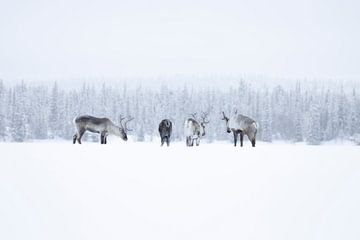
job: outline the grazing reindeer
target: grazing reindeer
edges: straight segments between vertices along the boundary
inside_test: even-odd
[[[121,137],[125,141],[127,141],[127,131],[132,131],[127,128],[127,123],[133,119],[133,118],[128,119],[124,124],[122,122],[125,118],[120,117],[120,127],[116,125],[110,120],[107,118],[99,118],[87,115],[83,115],[75,118],[74,123],[77,133],[73,136],[73,144],[77,142],[81,145],[81,139],[84,133],[88,131],[95,133],[99,133],[101,137],[101,144],[107,144],[107,136],[110,134],[115,135]]]
[[[206,120],[207,114],[208,113],[203,113],[201,117],[200,124],[199,122],[196,118],[196,113],[192,114],[192,118],[188,118],[185,122],[184,129],[186,140],[186,145],[189,146],[193,146],[194,142],[195,139],[196,141],[196,146],[199,146],[201,137],[205,136],[205,124],[209,123],[210,122]]]
[[[241,148],[243,145],[243,138],[244,134],[246,134],[251,142],[252,143],[252,147],[255,147],[256,141],[256,135],[258,127],[258,124],[252,119],[248,117],[244,116],[240,114],[235,114],[235,116],[231,118],[226,117],[224,112],[222,112],[223,116],[222,120],[226,120],[226,130],[229,134],[232,131],[234,135],[234,146],[236,146],[238,135],[240,135],[240,142]]]
[[[159,131],[161,139],[161,145],[162,147],[165,141],[168,147],[170,143],[170,139],[172,131],[172,123],[169,119],[165,119],[161,121],[159,125]]]

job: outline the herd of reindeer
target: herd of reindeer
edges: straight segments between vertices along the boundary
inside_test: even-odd
[[[134,118],[125,118],[120,116],[120,127],[107,118],[99,118],[87,115],[83,115],[75,118],[74,123],[76,129],[76,133],[73,137],[73,144],[77,142],[81,145],[81,139],[85,132],[87,131],[100,134],[100,140],[101,144],[107,144],[107,138],[109,134],[118,136],[125,141],[127,141],[127,132],[132,130],[127,127],[127,123]],[[243,115],[235,113],[233,117],[229,118],[222,111],[222,120],[224,120],[226,124],[226,131],[229,133],[233,132],[234,140],[234,146],[237,146],[237,141],[240,135],[240,146],[243,147],[243,138],[246,134],[248,138],[251,141],[252,147],[255,147],[256,141],[256,136],[258,128],[258,124],[252,119]],[[198,119],[195,113],[185,120],[184,127],[184,132],[186,139],[186,146],[193,147],[195,142],[196,146],[199,146],[201,138],[205,136],[205,125],[209,123],[206,113],[203,113]],[[161,139],[161,147],[165,142],[169,147],[170,143],[170,139],[172,132],[172,122],[168,119],[163,119],[159,125],[159,132]]]

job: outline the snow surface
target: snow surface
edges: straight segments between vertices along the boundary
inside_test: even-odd
[[[170,147],[159,147],[160,142],[150,143],[120,142],[110,138],[108,146],[86,142],[82,145],[73,145],[69,142],[0,143],[0,239],[8,240],[17,239],[55,240],[74,239],[154,239],[158,240],[187,239],[275,239],[360,239],[360,147],[344,145],[311,146],[284,144],[259,144],[253,149],[247,140],[243,148],[235,148],[229,143],[206,144],[202,142],[199,147],[187,148],[183,142],[172,143]]]

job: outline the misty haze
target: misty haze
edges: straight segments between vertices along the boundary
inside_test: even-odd
[[[0,239],[9,240],[80,240],[118,239],[131,240],[237,240],[242,239],[265,240],[319,240],[360,240],[360,173],[360,2],[353,0],[269,0],[173,0],[136,1],[124,0],[16,0],[8,1],[0,0]]]
[[[1,3],[0,14],[0,78],[6,81],[33,80],[38,81],[76,79],[115,79],[124,76],[139,76],[144,77],[183,74],[188,75],[220,74],[261,74],[270,78],[359,80],[358,60],[360,56],[360,21],[359,13],[360,3],[354,0],[336,1],[311,0],[297,1],[274,0],[270,1],[119,1],[112,0],[100,1],[48,1],[33,0],[29,1],[9,1]]]

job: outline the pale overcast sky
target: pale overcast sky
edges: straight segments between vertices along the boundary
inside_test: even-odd
[[[0,79],[9,80],[25,79],[38,80],[54,79],[109,78],[116,78],[123,75],[134,76],[149,76],[179,74],[230,74],[247,73],[294,78],[323,78],[360,80],[360,1],[356,0],[250,0],[218,1],[206,0],[202,1],[190,0],[171,1],[101,0],[92,1],[78,0],[0,0]]]

